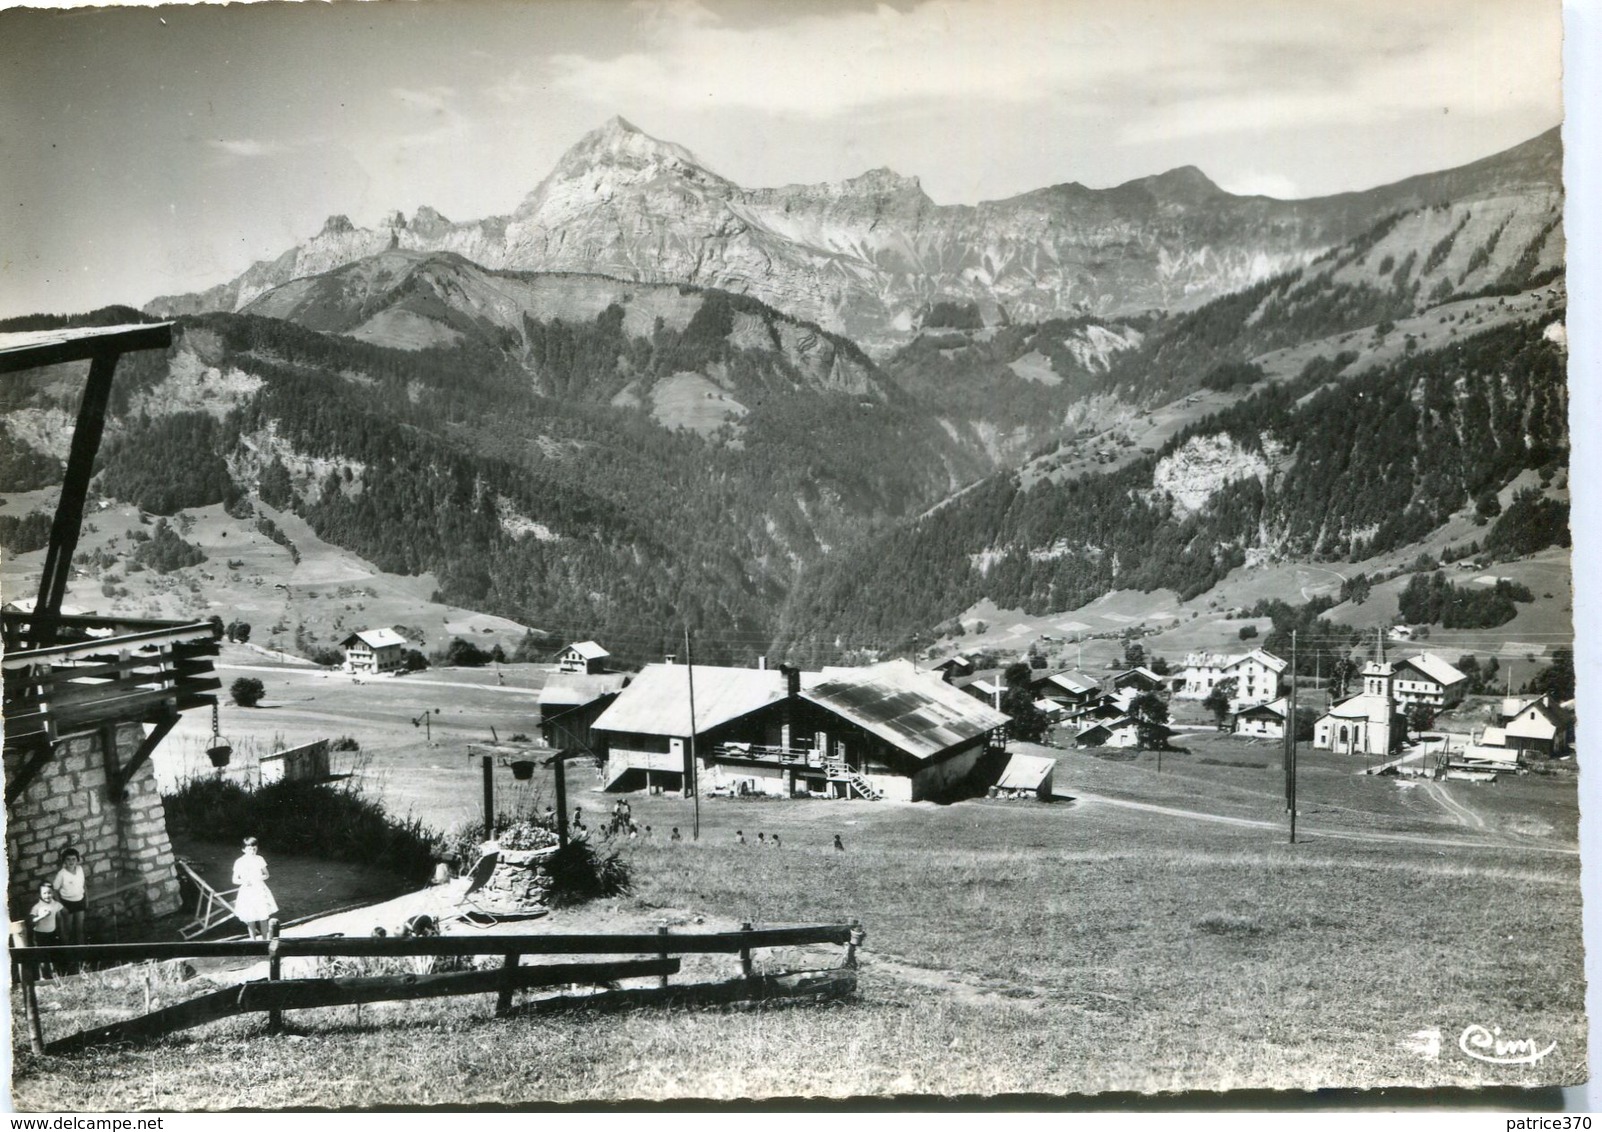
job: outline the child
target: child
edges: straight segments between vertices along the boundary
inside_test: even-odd
[[[39,900],[32,908],[30,916],[34,946],[42,947],[53,946],[61,942],[58,937],[58,919],[64,910],[62,905],[56,900],[53,887],[49,882],[41,883]],[[52,977],[54,973],[50,963],[40,964],[40,974],[44,977]]]
[[[770,839],[770,846],[776,849],[781,847],[780,836],[776,831]]]
[[[737,830],[735,834],[735,843],[742,846],[746,844],[746,840],[742,830]]]
[[[671,827],[670,841],[674,843],[678,843],[682,841],[682,836],[678,827],[676,826]]]
[[[266,938],[269,919],[277,914],[278,906],[266,883],[269,878],[269,871],[265,860],[260,857],[257,838],[248,837],[244,839],[242,855],[234,863],[232,882],[239,887],[235,900],[235,914],[246,926],[249,939]]]
[[[765,832],[759,831],[758,836],[758,845],[761,847],[767,847]]]
[[[833,848],[838,851],[844,851],[845,848],[840,835],[838,833],[834,835],[833,844]]]
[[[64,909],[61,933],[63,943],[77,945],[84,944],[84,923],[86,903],[86,879],[80,852],[75,848],[70,846],[63,850],[61,857],[61,866],[54,878],[54,888],[57,899]]]

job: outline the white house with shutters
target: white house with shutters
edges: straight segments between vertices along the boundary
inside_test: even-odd
[[[380,673],[399,670],[403,667],[406,639],[392,628],[380,628],[359,631],[350,635],[341,642],[341,647],[345,652],[345,666],[350,672]]]
[[[570,644],[559,653],[556,659],[558,671],[564,673],[596,674],[605,672],[610,653],[598,643],[592,640]]]
[[[1269,702],[1278,698],[1280,678],[1288,662],[1262,649],[1256,649],[1246,654],[1192,653],[1185,660],[1182,681],[1173,693],[1180,698],[1205,699],[1222,680],[1233,678],[1236,682],[1232,704],[1234,708]]]
[[[1468,677],[1440,656],[1430,653],[1422,653],[1390,664],[1392,693],[1402,710],[1421,703],[1437,711],[1450,707],[1462,701],[1468,686]]]

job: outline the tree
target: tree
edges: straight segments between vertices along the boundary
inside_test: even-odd
[[[1003,692],[999,709],[1011,719],[1006,730],[1010,737],[1029,742],[1039,742],[1044,736],[1047,726],[1047,720],[1034,706],[1033,694],[1027,686],[1010,686]]]
[[[236,705],[249,708],[257,706],[265,694],[265,686],[261,680],[253,677],[240,677],[234,681],[230,687],[230,695]]]
[[[1556,649],[1553,653],[1552,663],[1538,673],[1529,683],[1529,690],[1534,693],[1550,695],[1554,703],[1562,703],[1575,697],[1575,676],[1572,649]]]
[[[240,621],[233,621],[226,627],[225,634],[229,641],[243,644],[248,642],[251,634],[251,624]]]
[[[1010,664],[1004,671],[1004,682],[1008,688],[1028,688],[1032,681],[1032,672],[1030,666],[1025,662],[1020,661]]]
[[[1420,702],[1415,702],[1407,709],[1406,716],[1408,725],[1415,735],[1420,735],[1434,724],[1434,712],[1430,705]]]
[[[1240,628],[1238,635],[1240,640],[1249,640],[1257,637],[1259,632],[1258,627],[1254,624],[1248,624]]]
[[[1130,714],[1136,719],[1139,742],[1142,749],[1153,749],[1166,748],[1167,724],[1169,713],[1168,705],[1157,693],[1148,691],[1134,698],[1130,705]]]
[[[1146,656],[1144,646],[1137,640],[1132,640],[1126,643],[1123,658],[1124,668],[1136,668],[1145,664]]]
[[[1202,702],[1202,706],[1214,714],[1217,727],[1221,730],[1225,729],[1225,721],[1233,702],[1238,682],[1236,677],[1227,677],[1218,681]]]
[[[1342,655],[1334,663],[1331,674],[1331,690],[1332,698],[1337,700],[1345,698],[1350,681],[1356,673],[1356,664],[1349,655]]]
[[[403,649],[402,658],[403,671],[410,672],[425,670],[429,667],[429,661],[420,650],[413,648]]]
[[[444,662],[448,665],[466,667],[480,667],[490,662],[490,654],[464,639],[458,637],[452,639],[445,651]]]

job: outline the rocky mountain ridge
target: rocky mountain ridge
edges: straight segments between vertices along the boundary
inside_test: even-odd
[[[980,205],[938,205],[912,179],[881,168],[840,183],[747,190],[710,170],[685,148],[653,138],[618,117],[579,141],[510,215],[453,223],[428,207],[366,229],[336,215],[309,241],[207,292],[155,299],[146,309],[162,315],[241,309],[271,288],[391,249],[453,252],[492,269],[593,272],[637,281],[689,283],[747,294],[881,352],[908,340],[929,304],[942,298],[979,303],[992,321],[1189,308],[1299,265],[1360,234],[1391,213],[1438,203],[1522,194],[1556,199],[1561,196],[1561,142],[1555,129],[1519,146],[1464,166],[1361,192],[1291,202],[1228,194],[1191,166],[1101,190],[1071,182]]]

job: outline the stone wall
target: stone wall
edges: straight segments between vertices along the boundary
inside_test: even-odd
[[[23,919],[36,899],[39,884],[52,879],[59,867],[61,851],[71,844],[82,852],[87,879],[86,937],[107,942],[123,934],[129,927],[178,910],[180,902],[175,862],[166,827],[164,809],[149,760],[129,780],[122,800],[114,801],[109,797],[106,749],[108,734],[115,746],[115,766],[131,761],[145,735],[139,724],[127,723],[101,731],[58,741],[53,756],[7,812],[8,895],[11,920]]]

